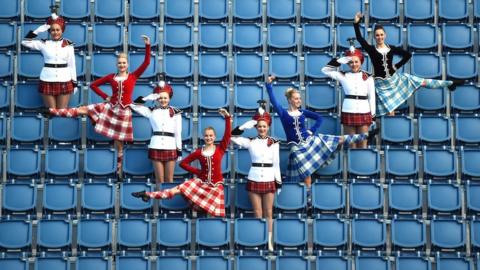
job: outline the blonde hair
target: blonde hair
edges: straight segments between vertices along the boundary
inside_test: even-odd
[[[124,58],[128,60],[128,56],[127,53],[123,52],[122,52],[118,54],[117,59],[122,58]]]
[[[206,131],[209,130],[213,131],[214,135],[216,135],[216,131],[215,130],[212,126],[207,126],[209,127],[204,128],[204,135]]]
[[[290,99],[294,93],[298,93],[300,92],[296,89],[291,87],[289,88],[285,91],[285,94],[284,94],[287,99]]]

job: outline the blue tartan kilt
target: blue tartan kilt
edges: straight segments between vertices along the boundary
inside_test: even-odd
[[[376,115],[384,115],[388,113],[393,111],[405,102],[416,90],[420,88],[422,83],[424,79],[410,74],[397,72],[389,78],[383,79],[375,79],[375,88],[377,96],[377,106]]]

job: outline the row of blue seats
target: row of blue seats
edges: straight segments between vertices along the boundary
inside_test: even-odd
[[[354,251],[360,251],[366,248],[382,251],[390,240],[394,251],[407,249],[411,251],[425,251],[427,246],[431,246],[431,251],[440,251],[449,250],[464,251],[468,243],[466,226],[470,226],[471,246],[475,251],[480,250],[480,222],[476,220],[468,221],[448,218],[427,220],[407,218],[395,218],[390,221],[391,233],[387,233],[386,220],[371,218],[354,218],[350,220],[331,218],[318,218],[313,220],[312,235],[309,235],[307,220],[292,218],[273,219],[274,232],[273,238],[277,251],[294,248],[296,252],[306,251],[309,238],[313,240],[314,250],[332,249],[345,250],[350,240]],[[152,220],[130,218],[117,220],[117,236],[114,242],[112,235],[112,220],[98,219],[79,219],[77,227],[77,246],[80,253],[95,249],[110,252],[113,245],[118,245],[117,254],[140,249],[145,254],[149,254],[152,244],[158,244],[157,252],[160,253],[174,249],[172,252],[189,254],[191,243],[195,243],[198,254],[211,250],[218,251],[237,250],[250,250],[254,248],[256,253],[266,249],[268,236],[267,221],[260,219],[241,218],[236,220],[213,218],[198,218],[195,222],[195,239],[191,239],[191,219],[155,219],[157,239],[152,239]],[[38,252],[63,251],[70,251],[73,243],[73,224],[72,220],[40,219],[37,225],[37,248]],[[31,251],[32,241],[32,223],[21,220],[1,220],[0,225],[0,247],[2,251],[17,250]],[[429,223],[430,241],[427,242],[427,222]],[[234,246],[229,245],[233,234]],[[234,222],[233,232],[231,226]]]
[[[125,1],[103,0],[94,1],[93,7],[90,7],[90,1],[86,0],[79,1],[71,0],[61,1],[60,14],[72,20],[89,19],[92,8],[96,19],[111,20],[122,20],[125,15]],[[399,20],[401,15],[400,0],[371,0],[369,4],[369,17],[373,20]],[[438,0],[438,17],[443,20],[466,20],[470,14],[470,1],[464,0]],[[436,0],[406,0],[403,5],[405,18],[412,20],[434,20]],[[302,0],[300,10],[300,17],[305,20],[328,20],[331,15],[331,1],[327,0],[316,1],[312,0]],[[201,0],[199,4],[199,17],[203,20],[226,20],[229,15],[229,0]],[[129,0],[130,11],[129,15],[134,20],[144,20],[159,19],[161,7],[159,2],[154,0],[143,1],[137,0]],[[164,6],[164,14],[167,19],[176,20],[193,20],[194,14],[194,0],[166,0]],[[232,14],[235,19],[244,20],[261,20],[263,13],[262,0],[241,1],[237,0],[232,3]],[[274,1],[270,0],[267,3],[267,18],[274,20],[294,20],[297,13],[295,0]],[[336,0],[334,4],[334,15],[339,20],[353,20],[356,11],[364,11],[364,0],[354,0],[342,1]],[[49,6],[53,4],[54,0],[25,0],[25,17],[33,19],[42,19],[50,15]],[[20,0],[10,0],[0,18],[14,18],[20,16]],[[473,1],[473,15],[480,19],[480,5],[477,1]]]

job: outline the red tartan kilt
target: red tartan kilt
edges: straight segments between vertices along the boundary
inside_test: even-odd
[[[87,114],[94,124],[96,132],[114,140],[123,141],[133,141],[132,112],[129,106],[124,108],[119,105],[113,105],[109,103],[98,103],[96,104],[92,104],[87,106]]]
[[[249,180],[246,185],[246,190],[253,193],[264,194],[269,193],[273,193],[277,190],[276,189],[275,181],[265,182],[261,182],[251,181]]]
[[[188,180],[178,186],[179,189],[185,198],[209,214],[214,216],[225,217],[224,192],[223,184],[219,184],[215,186],[210,185],[197,178],[192,179]]]
[[[151,160],[164,162],[165,161],[169,161],[176,160],[178,156],[177,155],[177,151],[175,150],[167,150],[155,149],[149,148],[148,155]]]
[[[342,112],[341,115],[341,122],[343,125],[354,126],[359,126],[370,125],[372,121],[372,117],[371,113],[354,113]]]
[[[41,81],[40,79],[39,86],[39,91],[41,94],[48,95],[52,95],[54,96],[71,94],[72,93],[74,89],[74,85],[72,81],[62,82],[51,82]]]

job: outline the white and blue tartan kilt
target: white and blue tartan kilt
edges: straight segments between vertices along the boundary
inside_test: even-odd
[[[416,90],[420,88],[422,83],[424,79],[410,74],[404,73],[400,73],[396,72],[394,75],[389,78],[385,79],[375,79],[375,88],[377,96],[377,106],[376,115],[384,115],[388,113],[393,111],[405,102]]]
[[[286,175],[287,181],[294,182],[304,181],[305,178],[311,175],[320,168],[329,164],[335,157],[335,155],[339,148],[340,136],[317,134],[317,135],[309,137],[305,142],[294,145],[290,148],[289,160]]]

